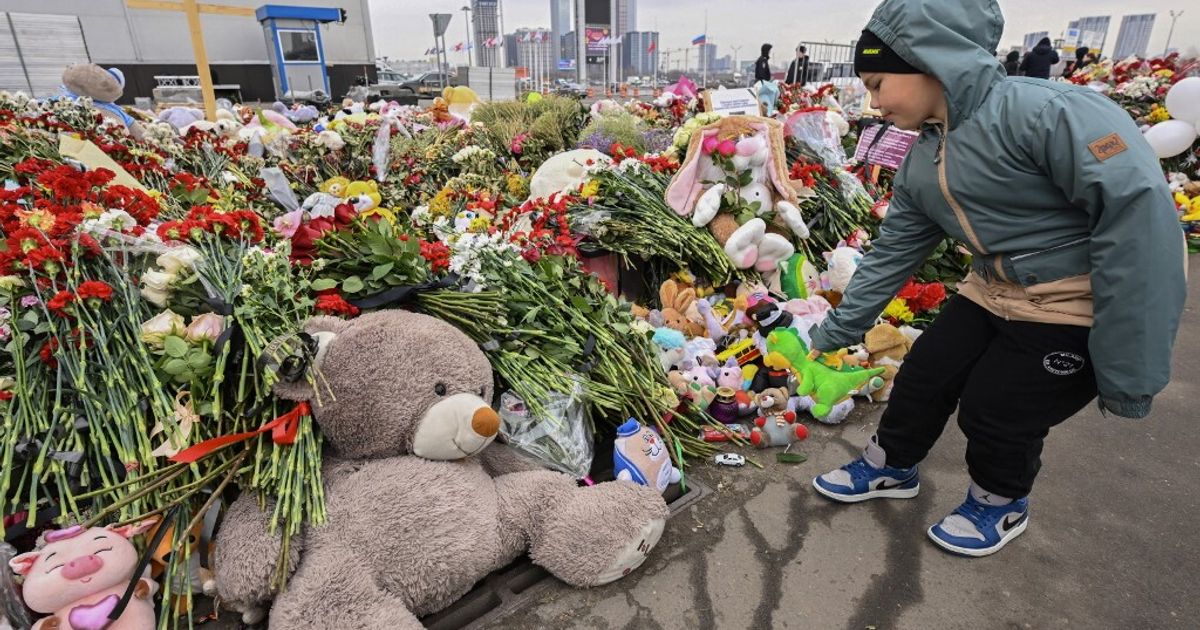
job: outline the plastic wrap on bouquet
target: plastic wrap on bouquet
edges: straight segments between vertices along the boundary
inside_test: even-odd
[[[509,391],[502,395],[500,408],[501,426],[500,431],[510,447],[553,469],[573,476],[578,479],[586,479],[591,468],[594,452],[592,427],[584,412],[585,408],[579,388],[571,396],[552,392],[542,403],[547,415],[540,417],[532,417],[529,408],[521,398]]]
[[[272,199],[288,212],[294,212],[301,207],[291,188],[286,176],[279,167],[267,167],[260,170],[260,176],[266,184],[268,192]]]
[[[824,110],[796,112],[789,116],[785,124],[788,134],[819,157],[827,168],[838,177],[839,188],[848,203],[853,203],[854,199],[861,196],[870,197],[859,180],[845,169],[846,153],[842,145],[841,137],[837,130],[829,120]]]

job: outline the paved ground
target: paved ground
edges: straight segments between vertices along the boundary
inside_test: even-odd
[[[813,436],[801,446],[811,460],[795,467],[776,464],[773,457],[759,457],[766,469],[700,467],[692,472],[716,491],[671,521],[661,544],[640,572],[607,587],[583,591],[557,584],[528,606],[491,627],[504,629],[845,628],[1200,628],[1200,539],[1196,527],[1200,511],[1200,439],[1194,402],[1200,399],[1200,304],[1193,290],[1177,346],[1174,383],[1157,399],[1154,416],[1144,422],[1101,417],[1094,406],[1052,432],[1047,442],[1042,472],[1031,498],[1031,525],[1025,534],[996,556],[971,561],[944,554],[926,540],[924,529],[962,501],[968,481],[963,460],[965,439],[952,424],[922,467],[922,493],[917,499],[841,507],[814,496],[809,479],[854,457],[873,430],[879,409],[839,427],[813,427]],[[1192,257],[1192,277],[1200,277],[1200,258]]]

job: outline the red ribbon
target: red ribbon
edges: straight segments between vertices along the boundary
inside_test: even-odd
[[[277,444],[289,445],[294,443],[301,417],[312,414],[308,402],[300,402],[293,410],[263,425],[254,431],[218,437],[200,443],[188,448],[169,458],[170,461],[177,463],[192,463],[211,453],[233,444],[246,440],[271,430],[273,441]]]

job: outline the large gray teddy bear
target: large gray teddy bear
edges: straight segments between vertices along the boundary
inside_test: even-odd
[[[216,537],[215,572],[221,599],[250,617],[270,604],[270,628],[345,628],[418,629],[420,616],[441,610],[468,592],[478,580],[528,551],[532,560],[571,585],[592,586],[614,581],[641,565],[661,534],[668,511],[661,495],[649,488],[620,480],[581,488],[568,476],[529,465],[499,444],[492,445],[500,421],[486,401],[492,400],[493,376],[487,358],[466,335],[441,320],[402,311],[384,311],[347,321],[326,317],[311,319],[305,330],[320,342],[314,361],[323,393],[318,397],[304,379],[275,388],[279,396],[308,402],[329,446],[323,467],[327,521],[291,541],[287,590],[275,595],[269,585],[282,543],[268,532],[269,513],[262,512],[250,492],[233,502]]]

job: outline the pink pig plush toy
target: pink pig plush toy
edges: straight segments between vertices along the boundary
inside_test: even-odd
[[[155,520],[148,520],[134,525],[85,529],[78,525],[45,533],[45,546],[35,551],[16,556],[9,563],[13,571],[24,577],[23,594],[26,605],[35,612],[52,615],[37,621],[32,630],[152,630],[157,626],[152,598],[158,584],[143,576],[135,591],[135,595],[118,619],[110,621],[109,617],[128,587],[140,555],[128,539],[154,526]]]

